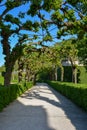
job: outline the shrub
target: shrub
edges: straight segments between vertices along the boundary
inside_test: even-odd
[[[28,83],[24,84],[26,83],[21,83],[17,85],[18,84],[13,84],[8,87],[0,86],[0,111],[2,111],[4,107],[5,107],[11,102],[16,99],[16,98],[22,94],[27,90],[33,86],[33,84],[34,83],[30,82]]]

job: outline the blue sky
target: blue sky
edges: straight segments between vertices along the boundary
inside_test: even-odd
[[[28,10],[29,6],[29,4],[27,4],[25,5],[27,6],[23,5],[20,7],[12,10],[10,13],[11,14],[15,16],[17,16],[18,13],[22,10],[24,12],[26,12]],[[4,55],[2,53],[2,47],[0,42],[0,65],[1,67],[4,63]],[[11,42],[11,47],[15,47],[13,46],[17,43],[17,39],[16,35],[13,39],[13,37],[10,38]],[[33,22],[34,21],[40,20],[36,17],[38,16],[33,17],[33,18],[29,16],[28,16],[24,19],[22,19],[23,22],[29,19],[31,20],[31,18]],[[52,32],[50,33],[55,36],[56,36],[57,29],[56,29],[55,26],[50,26],[52,27],[48,30],[50,30],[53,29]],[[55,42],[59,42],[62,41],[57,39],[57,38],[54,38],[54,42],[49,43],[51,42],[49,42],[45,44],[51,45],[55,43]],[[45,11],[41,12],[46,15],[45,16],[48,20],[49,18],[49,14],[44,12]],[[2,9],[0,6],[0,15],[1,13],[5,8],[6,7],[2,7]],[[73,36],[67,36],[66,39],[67,39]],[[39,33],[42,33],[42,31],[41,29]],[[28,32],[28,34],[33,34],[30,32]],[[25,33],[24,30],[23,33]],[[64,39],[64,37],[61,38]],[[54,30],[53,27],[54,28],[55,28]],[[13,26],[14,28],[14,25]]]
[[[20,11],[26,12],[29,8],[29,4],[27,4],[25,5],[27,6],[23,5],[22,6],[15,9],[14,9],[10,12],[8,12],[16,17]],[[1,67],[4,63],[4,57],[1,43],[1,36],[0,38],[0,58],[1,56],[0,61],[0,65]],[[24,19],[22,19],[22,23],[23,22],[29,19],[33,21],[35,21],[40,20],[36,17],[38,16],[32,17],[28,16]],[[13,46],[17,43],[17,39],[16,35],[13,39],[13,37],[10,38],[11,42],[11,47],[15,47]],[[2,13],[5,8],[6,7],[0,7],[0,14],[2,14]],[[49,18],[49,14],[46,13],[45,12],[41,12],[44,14],[45,13],[45,15],[48,19]],[[55,34],[56,30],[55,32],[55,28],[52,32]],[[51,43],[49,42],[45,44],[51,45]],[[42,31],[41,29],[39,33],[40,33],[41,35]],[[28,32],[28,34],[33,34],[30,32]],[[25,33],[25,31],[22,31],[22,33]],[[12,25],[13,28],[16,26]],[[50,29],[51,29],[51,28],[50,27]]]
[[[1,67],[4,63],[4,55],[2,53],[2,47],[0,43],[0,65]]]
[[[12,15],[17,16],[18,12],[22,10],[24,11],[22,12],[25,12],[29,6],[27,3],[26,8],[24,8],[26,7],[22,5],[20,8],[13,9],[10,14],[14,14]],[[1,43],[1,37],[0,40],[0,65],[1,67],[4,63],[4,57]],[[17,43],[17,37],[13,37],[15,38],[10,38],[11,40],[11,47],[14,47],[15,43]],[[6,7],[2,7],[2,9],[0,6],[0,15],[2,12],[5,8]],[[14,25],[13,24],[13,26],[14,26]]]

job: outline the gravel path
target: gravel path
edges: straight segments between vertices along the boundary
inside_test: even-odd
[[[38,83],[29,91],[28,91],[16,100],[3,110],[4,111],[0,113],[0,130],[87,130],[87,113],[84,112],[63,96],[58,93],[47,85],[48,84],[42,83]]]

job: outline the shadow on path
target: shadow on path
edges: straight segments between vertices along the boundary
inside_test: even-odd
[[[31,89],[32,90],[28,92],[28,91],[17,100],[12,103],[0,113],[0,130],[82,130],[87,130],[87,113],[83,112],[81,109],[76,106],[70,101],[60,94],[58,93],[46,84],[44,83],[39,83]],[[67,129],[67,126],[65,129],[65,125],[66,126],[70,124],[66,124],[66,120],[70,120],[70,121],[73,126],[73,128],[69,128]],[[54,125],[53,127],[49,122],[52,118],[52,122]],[[55,126],[55,119],[56,121],[56,125],[58,126]],[[51,113],[51,117],[50,115],[49,113]],[[62,127],[59,126],[62,125]],[[59,129],[62,128],[64,129]]]
[[[36,98],[40,100],[48,102],[49,104],[53,104],[52,105],[57,107],[58,108],[62,109],[64,111],[66,118],[68,118],[72,124],[75,128],[75,130],[87,130],[87,113],[85,112],[74,104],[68,99],[63,96],[59,93],[57,92],[49,86],[48,85],[44,83],[42,84],[43,83],[39,83],[38,82],[37,87],[38,88],[35,88],[35,92],[33,89],[33,92],[27,93],[26,92],[25,98],[27,98],[33,100],[33,98]],[[54,100],[50,98],[52,95],[53,93],[55,96],[58,100],[59,101]],[[49,97],[46,97],[45,94],[50,94],[49,95]],[[55,114],[58,116],[65,116],[63,115],[57,115],[57,113]],[[62,126],[64,123],[65,122],[62,122]],[[44,93],[44,94],[40,94],[40,93]],[[43,87],[40,86],[44,85],[43,86]],[[67,129],[70,130],[72,129]],[[46,87],[47,86],[49,87]],[[42,96],[43,95],[45,96]],[[36,90],[37,89],[37,91]]]
[[[11,105],[4,109],[5,110],[1,113],[0,114],[0,130],[56,130],[51,128],[50,128],[49,124],[48,126],[47,115],[46,110],[41,106],[32,106],[24,105],[18,101],[16,99],[16,101],[10,104]]]

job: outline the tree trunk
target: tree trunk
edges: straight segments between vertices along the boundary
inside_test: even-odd
[[[6,70],[5,68],[4,79],[4,86],[9,86],[11,81],[12,73],[13,68],[15,63],[15,61],[11,62],[13,61],[10,61],[10,59],[8,55],[6,57],[5,66]]]
[[[22,78],[23,66],[21,59],[19,57],[18,62],[18,82],[20,83],[22,80]]]
[[[77,83],[77,70],[76,66],[73,66],[72,69],[72,81],[73,83]]]
[[[30,70],[28,65],[26,65],[26,70],[25,79],[28,83],[30,80]]]
[[[73,83],[77,83],[77,69],[75,63],[74,64],[72,58],[70,58],[72,70],[72,81]]]
[[[37,74],[34,74],[33,79],[33,83],[35,86],[36,82],[36,78]]]
[[[54,73],[54,80],[57,81],[57,66],[55,66]]]
[[[75,68],[75,83],[77,83],[77,68]]]
[[[3,53],[5,56],[4,60],[5,58],[5,71],[3,77],[4,75],[4,86],[9,86],[10,84],[12,72],[13,67],[14,63],[15,62],[11,62],[11,58],[10,55],[11,57],[10,50],[10,46],[8,41],[9,37],[9,33],[8,33],[3,29],[1,33],[2,39],[1,41],[3,49]]]
[[[12,72],[10,68],[9,67],[5,73],[4,78],[4,86],[9,86],[10,85]]]
[[[51,75],[52,76],[52,80],[55,80],[56,76],[56,69],[54,68],[56,68],[54,64],[53,63]]]
[[[61,68],[61,81],[64,81],[64,69],[62,65]]]
[[[9,86],[10,84],[12,74],[12,70],[15,62],[14,61],[10,61],[12,60],[11,57],[10,50],[10,46],[8,42],[9,34],[8,34],[4,31],[3,30],[1,34],[3,38],[1,42],[2,44],[3,49],[3,53],[5,56],[5,71],[3,77],[4,75],[4,86]]]
[[[3,49],[3,53],[5,56],[4,60],[5,58],[5,67],[6,69],[4,73],[4,84],[5,86],[9,86],[10,84],[12,73],[13,68],[15,63],[19,56],[21,56],[22,52],[22,50],[21,46],[19,46],[20,48],[20,53],[16,53],[16,49],[18,49],[18,45],[17,48],[15,47],[16,48],[11,51],[10,49],[12,48],[10,48],[9,37],[11,36],[12,32],[8,33],[9,32],[4,30],[6,29],[2,29],[1,34],[2,39],[1,42]]]
[[[5,69],[6,67],[3,77],[4,75],[4,86],[9,86],[11,81],[12,73],[12,72],[15,62],[11,62],[9,59],[8,54],[6,57]]]

